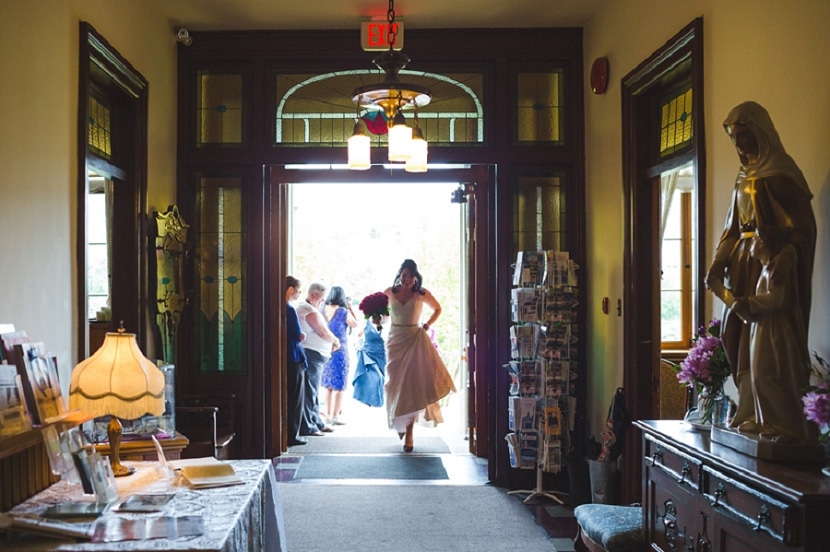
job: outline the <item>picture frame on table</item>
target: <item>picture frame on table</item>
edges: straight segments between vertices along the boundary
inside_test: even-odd
[[[54,358],[46,352],[44,344],[40,342],[18,344],[14,345],[17,370],[20,379],[27,410],[29,414],[33,425],[42,425],[60,420],[67,415],[67,407],[62,396],[56,363]]]
[[[31,424],[26,412],[22,390],[15,365],[0,364],[0,442],[5,437],[25,432],[31,428]]]
[[[26,332],[24,331],[15,331],[12,326],[12,329],[7,328],[8,331],[0,332],[0,355],[0,361],[4,361],[8,364],[15,365],[15,354],[14,347],[16,344],[27,343],[31,341]]]
[[[68,435],[63,431],[59,432],[53,424],[45,427],[41,432],[44,444],[49,460],[52,473],[62,477],[74,469],[74,464],[69,446]],[[69,476],[65,478],[71,479]]]

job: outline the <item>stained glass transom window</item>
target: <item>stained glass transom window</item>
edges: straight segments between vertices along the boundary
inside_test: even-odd
[[[693,136],[692,116],[692,89],[690,87],[666,100],[661,102],[660,156],[667,156],[684,147],[689,145]]]
[[[196,141],[198,146],[211,145],[238,145],[243,143],[244,131],[244,125],[243,76],[238,73],[232,73],[212,71],[197,71],[197,110]]]
[[[560,145],[564,144],[565,137],[564,128],[564,74],[562,70],[547,72],[517,73],[517,138],[519,142],[544,142]]]
[[[345,145],[354,128],[357,111],[351,92],[359,86],[384,80],[378,71],[354,70],[319,74],[275,74],[276,105],[274,143],[279,145],[340,147]],[[430,146],[478,143],[483,142],[483,76],[479,74],[450,74],[446,75],[402,70],[399,75],[402,81],[428,87],[432,93],[432,102],[418,111],[419,126]],[[374,146],[386,142],[386,121],[383,112],[360,109],[360,116],[365,122]],[[411,127],[414,112],[408,110],[403,113]]]
[[[244,373],[246,369],[246,306],[244,253],[246,237],[244,224],[245,216],[242,183],[240,178],[203,178],[201,182],[199,193],[199,227],[195,237],[197,245],[196,268],[198,284],[197,306],[199,305],[197,351],[201,372],[227,372]]]
[[[102,158],[111,160],[112,152],[111,108],[100,100],[93,96],[89,96],[88,144],[93,153]]]
[[[564,176],[559,174],[554,175],[526,176],[518,178],[515,190],[513,219],[515,251],[536,250],[561,250],[566,243],[565,234],[565,205]]]

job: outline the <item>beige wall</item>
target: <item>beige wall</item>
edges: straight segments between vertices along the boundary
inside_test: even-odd
[[[154,3],[123,0],[3,0],[0,4],[0,98],[2,109],[0,140],[0,234],[3,244],[0,259],[0,322],[12,322],[57,355],[62,381],[69,382],[68,372],[77,361],[75,315],[77,305],[74,296],[75,281],[76,153],[79,21],[87,21],[149,81],[148,211],[163,209],[175,202],[176,96],[175,36]]]
[[[587,235],[588,249],[587,274],[589,377],[589,412],[593,429],[599,431],[615,388],[622,384],[623,318],[601,314],[601,298],[608,295],[613,303],[623,295],[624,206],[622,202],[621,79],[695,18],[702,15],[704,30],[704,98],[708,188],[706,242],[709,257],[720,235],[738,167],[737,156],[721,125],[730,108],[745,100],[755,100],[768,109],[786,149],[801,167],[814,194],[813,206],[819,224],[810,339],[810,346],[826,358],[830,355],[830,297],[826,288],[828,258],[830,198],[830,93],[830,74],[824,53],[830,51],[830,4],[822,0],[685,1],[639,0],[607,3],[604,10],[593,18],[585,31],[585,71],[588,75],[593,58],[607,55],[612,70],[607,94],[594,96],[586,87]],[[707,315],[721,312],[707,291]]]

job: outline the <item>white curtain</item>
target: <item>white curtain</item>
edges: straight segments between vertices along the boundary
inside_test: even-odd
[[[663,238],[672,201],[678,182],[679,171],[677,170],[661,176],[661,208],[660,231],[660,241],[662,245]]]

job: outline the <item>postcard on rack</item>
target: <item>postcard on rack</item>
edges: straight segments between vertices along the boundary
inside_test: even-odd
[[[245,482],[236,475],[232,465],[224,463],[217,463],[213,464],[191,465],[182,467],[181,472],[193,488],[205,488],[234,485],[242,484]]]

